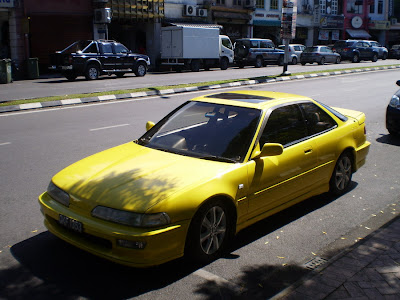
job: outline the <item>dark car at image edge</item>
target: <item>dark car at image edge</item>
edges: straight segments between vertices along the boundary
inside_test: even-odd
[[[110,75],[114,74],[118,77],[123,77],[125,73],[135,73],[136,76],[145,76],[150,63],[150,58],[146,55],[133,53],[122,44],[113,40],[82,40],[73,43],[63,50],[50,54],[50,70],[58,71],[70,81],[74,80],[79,76],[84,76],[88,80],[93,80],[98,79],[100,75],[106,74]]]
[[[360,40],[340,40],[335,42],[334,46],[332,48],[333,51],[341,55],[342,60],[349,60],[354,63],[358,63],[362,60],[370,60],[373,62],[377,62],[379,56],[377,50],[373,47],[371,45],[368,41]]]
[[[387,107],[386,114],[386,127],[390,134],[393,135],[400,136],[400,90],[398,90],[392,97]],[[400,85],[400,80],[399,79],[396,83],[399,87]]]

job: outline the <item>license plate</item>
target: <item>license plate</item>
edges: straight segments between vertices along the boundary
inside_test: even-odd
[[[69,229],[79,233],[82,233],[83,229],[83,227],[82,223],[76,220],[70,218],[66,216],[60,214],[59,217],[59,224]]]

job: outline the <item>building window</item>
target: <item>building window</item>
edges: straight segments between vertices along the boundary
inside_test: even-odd
[[[320,7],[320,13],[322,14],[326,14],[326,0],[321,0],[319,1]]]
[[[278,0],[271,0],[270,5],[270,9],[273,10],[278,10]]]
[[[225,4],[225,0],[216,0],[216,4]]]
[[[378,4],[377,13],[379,14],[383,14],[383,0],[378,0]]]
[[[363,10],[363,1],[361,0],[348,0],[347,3],[347,12],[349,13],[362,14]]]
[[[375,2],[376,1],[372,0],[371,4],[372,3],[370,6],[370,10],[368,11],[372,14],[375,13]]]
[[[264,9],[265,8],[265,4],[264,0],[256,0],[256,8]]]
[[[242,4],[242,0],[234,0],[233,3],[233,5],[236,5],[241,6]]]
[[[337,15],[338,13],[338,0],[332,0],[331,3],[331,14]]]

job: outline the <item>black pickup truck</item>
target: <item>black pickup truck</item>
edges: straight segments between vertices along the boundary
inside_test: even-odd
[[[67,79],[71,81],[75,80],[77,76],[85,76],[87,80],[94,80],[103,74],[114,74],[118,77],[123,77],[125,73],[133,72],[137,76],[145,76],[150,63],[149,57],[145,55],[133,53],[120,43],[112,40],[82,40],[72,44],[65,49],[57,52],[50,55],[50,65],[49,69],[61,72]]]

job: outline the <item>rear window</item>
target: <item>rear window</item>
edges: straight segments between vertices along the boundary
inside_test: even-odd
[[[318,47],[307,47],[303,52],[307,53],[318,52]]]
[[[339,41],[335,43],[334,47],[338,47],[340,48],[352,46],[355,42],[356,41]]]

